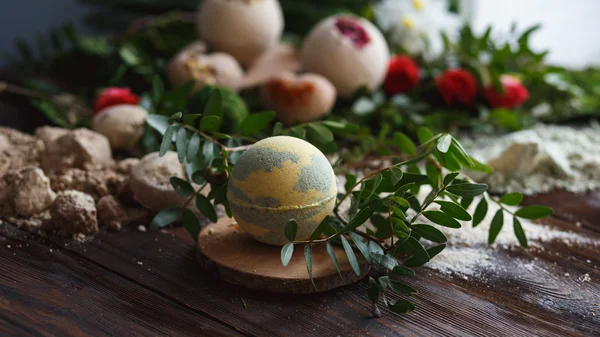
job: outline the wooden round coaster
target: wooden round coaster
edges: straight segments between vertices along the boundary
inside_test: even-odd
[[[269,245],[257,241],[244,231],[231,218],[223,217],[216,223],[203,228],[198,237],[197,244],[197,258],[201,265],[224,281],[250,288],[274,292],[305,294],[324,291],[353,283],[367,275],[370,266],[359,252],[355,252],[360,265],[361,275],[356,275],[353,271],[342,247],[333,246],[340,267],[341,277],[338,273],[326,250],[326,244],[314,244],[312,253],[313,267],[313,279],[317,289],[314,288],[308,275],[304,257],[304,245],[296,245],[292,259],[287,267],[283,267],[280,256],[281,247]]]

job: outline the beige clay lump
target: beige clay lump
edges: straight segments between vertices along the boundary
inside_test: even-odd
[[[90,234],[98,231],[97,211],[95,203],[92,197],[82,192],[73,190],[69,190],[59,193],[59,194],[50,208],[51,221],[48,225],[53,229],[57,229],[72,234]]]

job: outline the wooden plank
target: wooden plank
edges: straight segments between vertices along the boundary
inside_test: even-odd
[[[67,250],[20,231],[11,225],[2,225],[0,229],[0,310],[0,330],[2,336],[45,335],[61,336],[164,335],[184,335],[235,336],[240,335],[234,329],[204,316],[192,310],[164,298],[153,290],[145,288],[108,270],[81,256],[77,256]]]
[[[538,194],[533,196],[526,196],[523,201],[524,204],[540,204],[553,208],[555,216],[571,223],[577,226],[582,226],[600,233],[600,190],[596,190],[588,193],[576,193],[565,191],[558,191],[547,193]]]
[[[89,257],[109,268],[177,300],[185,299],[184,303],[195,310],[208,312],[218,319],[226,321],[246,333],[256,335],[305,335],[308,329],[318,328],[319,334],[325,336],[366,334],[383,335],[405,334],[414,335],[438,335],[442,334],[475,335],[497,334],[502,335],[524,335],[528,334],[574,336],[588,333],[598,327],[598,323],[580,315],[570,313],[578,302],[555,290],[544,288],[557,285],[540,280],[538,284],[518,280],[508,275],[490,275],[485,282],[453,280],[422,268],[418,272],[418,277],[409,283],[421,292],[413,299],[419,310],[409,315],[398,316],[386,311],[381,319],[368,319],[370,308],[363,283],[327,293],[307,296],[292,296],[255,292],[222,283],[204,274],[195,262],[193,243],[183,228],[178,228],[169,233],[101,233],[91,242],[80,247],[72,246],[73,251]],[[508,265],[514,257],[499,251],[496,263]],[[558,303],[555,307],[539,305],[539,299]],[[249,306],[248,310],[242,307],[242,298]],[[590,257],[586,251],[579,260]],[[590,266],[580,271],[593,271]],[[595,298],[589,296],[586,305]],[[137,266],[137,262],[143,262],[143,267]],[[565,247],[566,255],[571,247]]]

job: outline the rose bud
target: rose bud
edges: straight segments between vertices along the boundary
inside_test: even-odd
[[[415,62],[410,57],[404,56],[396,56],[390,60],[386,77],[383,86],[384,89],[388,95],[393,95],[410,91],[417,86],[420,80],[419,70]]]
[[[133,94],[129,88],[110,87],[102,91],[97,99],[95,103],[94,108],[95,114],[102,110],[108,107],[121,104],[129,104],[134,105],[138,104],[140,99],[137,95]]]
[[[436,78],[435,83],[436,87],[442,98],[447,105],[453,105],[460,104],[464,106],[472,106],[475,101],[477,93],[477,83],[475,78],[467,71],[463,69],[451,69],[444,72]]]
[[[304,69],[309,72],[317,73],[324,76],[332,82],[340,96],[347,98],[351,97],[357,90],[364,86],[371,90],[377,88],[382,82],[385,76],[390,55],[388,46],[381,32],[367,20],[354,16],[342,15],[327,18],[322,21],[310,32],[303,45],[301,53],[301,59]]]
[[[284,124],[289,125],[313,121],[322,118],[333,106],[336,99],[336,91],[334,86],[325,78],[316,74],[309,74],[297,75],[289,72],[285,72],[272,77],[261,89],[261,96],[263,103],[276,112],[276,118]]]
[[[201,38],[209,44],[214,50],[227,53],[233,56],[242,64],[247,65],[280,40],[284,24],[282,10],[277,0],[204,0],[200,6],[197,23]]]
[[[505,108],[510,109],[521,105],[529,98],[529,93],[526,87],[517,79],[511,76],[503,75],[500,79],[504,92],[500,94],[492,85],[485,88],[483,93],[491,107],[496,108]]]
[[[207,85],[215,85],[228,88],[234,91],[238,89],[241,84],[244,77],[244,73],[241,67],[233,57],[227,54],[223,53],[204,54],[197,50],[185,48],[170,61],[168,69],[168,74],[169,80],[173,86],[180,86],[192,80],[196,82],[194,89],[196,91]]]

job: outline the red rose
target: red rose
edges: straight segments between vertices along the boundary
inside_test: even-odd
[[[463,69],[453,69],[446,71],[436,78],[435,83],[436,87],[445,103],[448,105],[461,104],[465,106],[471,106],[475,101],[477,93],[477,83],[474,77],[467,71]]]
[[[504,91],[502,94],[498,93],[493,86],[489,86],[484,89],[484,95],[492,108],[506,108],[510,109],[523,104],[529,98],[529,93],[526,87],[517,79],[508,75],[504,75],[500,78]]]
[[[94,110],[96,113],[108,107],[121,104],[128,104],[137,105],[140,99],[138,95],[133,94],[129,88],[110,87],[101,92],[95,103]]]
[[[387,74],[384,82],[383,87],[387,94],[392,95],[409,91],[418,85],[420,79],[419,76],[419,69],[413,60],[406,56],[397,56],[392,58],[389,64]]]

